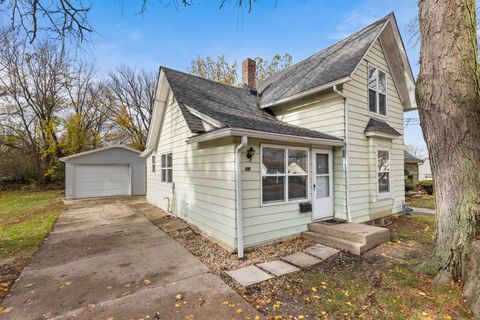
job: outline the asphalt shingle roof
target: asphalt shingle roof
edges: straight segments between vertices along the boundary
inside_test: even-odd
[[[278,120],[273,115],[262,109],[257,104],[257,99],[256,95],[250,94],[247,90],[222,84],[168,68],[162,67],[162,69],[177,101],[191,131],[196,132],[201,132],[203,125],[199,119],[189,111],[185,106],[193,109],[215,120],[226,127],[256,130],[266,132],[322,139],[341,140],[339,138],[316,131],[297,126]]]
[[[409,151],[404,150],[404,162],[411,162],[422,163],[424,162],[420,159],[414,156],[408,152]]]
[[[261,94],[261,106],[268,105],[277,101],[332,82],[347,77],[352,73],[382,29],[385,24],[393,13],[392,13],[346,38],[298,63],[269,78],[257,85],[258,92]]]
[[[366,127],[364,132],[366,133],[368,132],[375,131],[384,133],[397,136],[401,136],[401,133],[400,133],[392,127],[386,122],[382,120],[371,118],[370,119]]]

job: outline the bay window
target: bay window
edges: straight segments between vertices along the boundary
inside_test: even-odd
[[[300,148],[278,147],[262,146],[261,164],[262,196],[262,203],[278,203],[308,199],[308,150]]]
[[[378,171],[378,194],[386,193],[390,193],[390,152],[387,150],[377,150]]]
[[[381,70],[373,65],[369,64],[368,67],[368,103],[369,111],[375,113],[382,115],[386,115],[387,91],[387,77],[386,73]]]

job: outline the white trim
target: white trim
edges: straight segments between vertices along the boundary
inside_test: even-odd
[[[260,207],[264,207],[278,205],[283,205],[287,204],[307,202],[311,200],[310,193],[310,182],[311,178],[310,169],[310,149],[306,147],[301,147],[284,145],[268,144],[261,143],[260,146],[259,172],[260,174]],[[285,151],[284,157],[285,173],[281,174],[268,174],[264,175],[262,174],[263,152],[264,147],[265,148],[281,149]],[[281,201],[263,202],[263,177],[284,177],[284,190],[285,200]],[[301,150],[306,151],[307,158],[307,162],[306,175],[297,175],[288,173],[288,150]],[[306,187],[306,198],[299,199],[289,200],[288,193],[288,176],[307,176]]]
[[[317,138],[297,136],[282,134],[259,131],[247,129],[225,128],[220,129],[212,131],[204,134],[193,136],[186,140],[187,144],[197,143],[232,136],[247,136],[251,138],[255,138],[269,140],[279,140],[287,142],[293,142],[307,144],[316,144],[334,146],[343,146],[344,142],[341,140],[334,140]]]
[[[260,108],[266,108],[270,107],[284,103],[301,98],[309,95],[315,93],[328,89],[336,85],[338,85],[342,84],[351,80],[351,76],[347,76],[347,77],[342,78],[314,88],[306,90],[301,92],[276,101],[265,105],[260,105]]]
[[[311,220],[314,221],[319,221],[335,217],[335,200],[334,193],[335,195],[334,184],[334,150],[331,148],[312,148],[311,157],[312,161],[311,182],[312,187],[311,198],[312,207]],[[329,174],[328,172],[329,180],[329,195],[332,201],[332,215],[316,219],[314,218],[316,207],[316,188],[313,188],[313,184],[315,184],[317,175],[316,172],[316,160],[315,158],[317,153],[324,154],[328,154],[328,158]],[[349,213],[347,213],[347,217],[349,217]],[[321,176],[320,174],[317,176]]]
[[[241,149],[245,147],[248,142],[248,136],[243,136],[239,145],[235,149],[235,185],[236,207],[236,218],[237,240],[237,254],[240,260],[244,258],[243,227],[243,196],[242,173]]]
[[[395,135],[386,133],[379,131],[369,131],[365,132],[365,135],[370,138],[380,138],[392,140],[397,138],[401,136],[402,135]]]
[[[140,155],[141,153],[142,152],[122,144],[117,144],[119,145],[112,145],[96,149],[78,153],[72,155],[59,158],[60,161],[65,162],[70,159],[95,153],[115,148],[121,148],[130,151],[134,152]]]
[[[197,117],[213,126],[214,127],[219,128],[224,127],[224,125],[216,120],[194,109],[185,104],[183,104],[187,109],[188,111]]]
[[[380,146],[376,146],[375,149],[376,162],[375,163],[376,171],[375,169],[376,175],[376,192],[377,200],[380,200],[390,198],[393,196],[392,187],[392,165],[391,152],[391,148]],[[379,189],[379,174],[380,172],[378,166],[378,155],[379,151],[384,151],[388,152],[389,162],[389,171],[388,169],[389,177],[389,191],[387,192],[380,192]],[[386,171],[381,171],[384,172],[388,172]]]

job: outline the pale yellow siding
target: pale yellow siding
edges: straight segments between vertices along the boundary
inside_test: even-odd
[[[328,91],[318,95],[296,102],[273,110],[279,119],[289,123],[335,136],[344,139],[344,101],[342,97],[332,91]],[[345,184],[343,147],[334,147],[333,160],[334,170],[333,174],[334,184],[334,213],[335,217],[345,219],[346,217]]]
[[[232,249],[236,246],[235,230],[236,226],[235,215],[235,179],[234,148],[233,139],[222,139],[211,143],[189,144],[185,142],[190,134],[189,130],[178,106],[171,97],[164,115],[158,145],[156,151],[147,157],[147,200],[166,211],[171,209],[173,214],[195,225],[205,234],[217,240]],[[173,184],[161,182],[161,154],[171,152],[173,155]],[[155,153],[156,157],[156,173],[152,173],[152,157]]]
[[[348,123],[349,139],[350,199],[351,216],[354,222],[363,222],[401,211],[404,198],[403,164],[403,108],[380,43],[377,41],[360,64],[350,81],[344,84],[343,93],[348,97],[349,105]],[[387,73],[387,116],[380,116],[369,112],[368,108],[367,71],[368,63],[375,65]],[[388,148],[391,152],[391,196],[380,198],[377,194],[376,152],[378,148]],[[392,140],[367,138],[364,133],[365,128],[371,116],[385,121],[391,126],[397,130],[402,136]]]

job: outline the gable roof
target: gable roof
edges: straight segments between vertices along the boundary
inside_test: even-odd
[[[258,91],[261,95],[261,101],[262,107],[283,99],[297,94],[350,76],[380,33],[392,14],[390,14],[346,38],[323,50],[313,55],[285,70],[265,80],[257,86]]]
[[[290,124],[277,119],[276,117],[257,106],[257,97],[244,89],[226,85],[189,74],[171,69],[162,67],[160,72],[164,72],[166,78],[177,102],[181,107],[182,112],[190,129],[197,127],[199,117],[203,118],[209,122],[214,122],[221,127],[252,130],[271,133],[331,140],[342,141],[339,138],[313,130]]]
[[[414,156],[410,153],[408,151],[404,150],[404,162],[410,162],[419,163],[423,163],[423,160],[420,159]]]
[[[119,148],[123,149],[139,154],[142,152],[132,148],[131,148],[123,144],[115,144],[117,145],[112,145],[104,147],[86,151],[67,156],[58,159],[61,160],[59,161],[65,162],[70,159],[95,153],[105,151],[110,149]]]
[[[373,118],[370,118],[370,119],[364,131],[365,133],[372,132],[379,132],[394,136],[401,136],[401,133],[400,133],[392,127],[386,122],[385,121]]]

